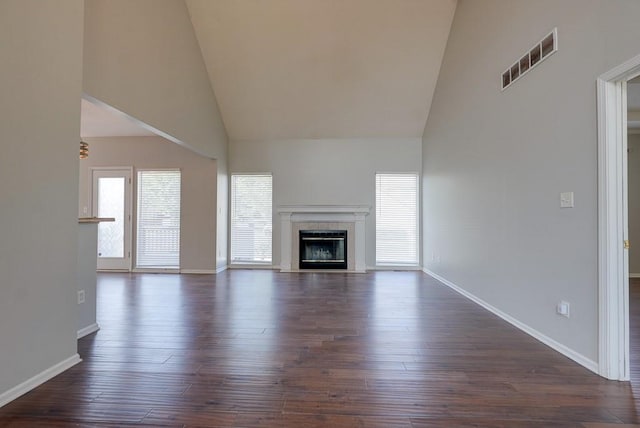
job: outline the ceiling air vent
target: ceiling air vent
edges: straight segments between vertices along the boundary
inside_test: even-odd
[[[558,47],[557,36],[557,28],[554,28],[551,32],[524,54],[520,59],[516,61],[502,73],[501,82],[501,88],[504,90],[547,58],[557,51]]]

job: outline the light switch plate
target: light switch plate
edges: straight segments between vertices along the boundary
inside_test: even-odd
[[[565,301],[561,301],[557,304],[556,309],[556,313],[565,317],[569,318],[570,316],[570,303],[569,303]]]
[[[563,208],[573,208],[574,206],[574,193],[572,192],[564,192],[560,193],[560,207]]]

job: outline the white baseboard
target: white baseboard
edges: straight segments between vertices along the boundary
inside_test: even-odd
[[[135,268],[131,271],[134,273],[151,273],[164,274],[162,273],[169,274],[178,274],[181,272],[180,269],[176,268]]]
[[[216,274],[220,273],[228,269],[228,265],[222,265],[224,266],[217,267],[215,271]]]
[[[100,328],[98,324],[94,323],[77,331],[77,339],[80,339],[88,335],[98,331]]]
[[[280,273],[315,273],[338,274],[360,274],[368,272],[366,271],[353,270],[321,269],[300,269],[296,270],[290,269],[292,270],[280,270]]]
[[[181,269],[180,272],[182,274],[205,274],[209,275],[217,273],[216,272],[216,270],[193,269],[192,269]]]
[[[259,264],[234,264],[228,266],[228,269],[235,270],[233,269],[238,269],[243,270],[241,269],[249,270],[253,269],[254,270],[273,270],[278,269],[278,267],[271,265],[263,264],[265,265]]]
[[[417,266],[387,266],[383,265],[379,266],[375,265],[377,266],[367,266],[367,271],[421,271],[423,270],[421,266],[415,265]]]
[[[479,298],[458,286],[435,273],[423,267],[423,272],[439,281],[465,297],[486,309],[526,333],[565,356],[595,373],[599,375],[599,368],[596,362],[571,349],[505,313]]]
[[[35,376],[5,392],[0,394],[0,408],[56,376],[82,361],[79,355],[77,353],[72,356],[43,371]]]
[[[640,278],[640,273],[630,273],[629,276],[629,278]]]

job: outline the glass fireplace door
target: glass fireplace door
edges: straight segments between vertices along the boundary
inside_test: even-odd
[[[299,264],[299,269],[347,269],[347,241],[346,230],[301,230],[299,250],[300,257]]]

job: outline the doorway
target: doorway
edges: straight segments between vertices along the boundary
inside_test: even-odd
[[[629,249],[628,224],[627,105],[627,82],[640,74],[640,55],[639,55],[604,74],[597,79],[598,137],[598,231],[599,337],[599,374],[613,380],[630,380],[629,309]]]
[[[131,271],[131,180],[132,172],[131,168],[91,168],[91,198],[92,216],[114,218],[115,222],[99,222],[98,230],[97,270]]]

